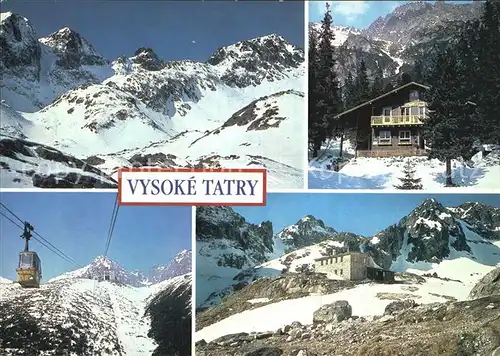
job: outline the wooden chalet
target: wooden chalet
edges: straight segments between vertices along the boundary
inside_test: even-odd
[[[425,100],[425,93],[430,87],[414,82],[410,82],[337,115],[336,118],[341,118],[347,128],[356,132],[357,149],[356,156],[372,157],[405,156],[425,155],[425,147],[422,133],[423,119],[427,112],[427,104]]]

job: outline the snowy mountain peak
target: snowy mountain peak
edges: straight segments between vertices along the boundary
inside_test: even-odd
[[[149,277],[150,282],[157,283],[163,281],[189,273],[192,271],[192,254],[191,250],[183,250],[177,254],[169,264],[165,265],[158,265],[154,267]]]
[[[287,247],[286,251],[291,251],[291,250],[308,246],[324,241],[331,238],[336,234],[336,230],[330,227],[327,227],[322,220],[318,219],[311,215],[306,215],[294,224],[285,228],[275,236],[277,239],[282,240]]]
[[[227,85],[243,88],[252,85],[259,85],[265,80],[272,82],[290,77],[289,69],[295,69],[300,67],[304,62],[304,51],[288,42],[280,36],[274,35],[270,35],[242,41],[235,44],[219,48],[208,60],[207,63],[215,67],[220,73],[221,77]],[[294,75],[300,75],[299,72]]]
[[[174,257],[173,261],[178,263],[185,259],[191,259],[192,254],[190,250],[185,249],[180,252]]]
[[[163,69],[166,63],[156,54],[152,48],[141,47],[135,52],[134,56],[130,60],[134,63],[138,64],[143,68],[147,70],[153,71],[157,71]]]
[[[246,58],[254,58],[263,62],[267,62],[276,64],[279,63],[293,67],[297,67],[303,61],[304,51],[301,49],[291,44],[282,37],[278,35],[273,34],[237,42],[237,43],[220,48],[211,56],[207,62],[213,65],[230,64],[239,59],[242,60]]]
[[[1,13],[0,28],[0,68],[8,68],[12,69],[23,66],[32,66],[39,67],[41,52],[37,39],[37,35],[35,30],[29,20],[15,13],[9,12]]]
[[[67,27],[65,27],[45,37],[40,38],[39,42],[48,47],[59,57],[57,64],[61,67],[67,69],[72,69],[77,68],[82,65],[87,65],[92,66],[99,65],[103,65],[108,63],[94,48],[88,41],[75,31]]]

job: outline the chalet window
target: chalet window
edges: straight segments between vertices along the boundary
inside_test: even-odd
[[[391,142],[391,131],[380,131],[379,134],[379,144],[390,144]]]
[[[392,107],[384,107],[382,110],[382,115],[385,116],[392,116]]]
[[[406,108],[403,108],[403,115],[405,116],[409,116],[410,114],[410,109],[412,108],[408,107],[404,107]]]
[[[411,115],[418,115],[419,113],[419,108],[415,106],[413,107],[411,107]]]
[[[405,144],[409,144],[411,139],[411,131],[407,130],[401,130],[399,133],[399,143]]]
[[[425,115],[425,107],[419,107],[419,114],[421,115]]]
[[[343,262],[343,257],[340,257],[340,262]]]
[[[337,272],[337,270],[334,270],[335,275],[339,274]]]
[[[340,275],[343,275],[343,270],[340,270]]]
[[[419,92],[415,90],[416,91],[411,91],[410,93],[409,100],[411,101],[415,101],[419,100]]]

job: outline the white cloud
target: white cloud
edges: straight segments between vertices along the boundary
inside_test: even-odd
[[[324,13],[326,3],[330,3],[334,24],[337,18],[341,17],[345,22],[353,22],[366,13],[372,4],[376,4],[378,2],[362,1],[324,1],[320,2],[316,2],[312,3],[314,10],[321,18]]]
[[[192,40],[191,43],[196,44],[196,41],[194,40]]]

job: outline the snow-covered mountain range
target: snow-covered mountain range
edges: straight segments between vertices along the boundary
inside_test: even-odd
[[[362,30],[350,27],[338,26],[333,27],[335,38],[334,44],[338,49],[338,62],[340,77],[343,82],[349,72],[355,73],[356,66],[362,58],[365,62],[370,77],[380,70],[388,80],[396,80],[396,75],[405,72],[411,72],[416,60],[421,60],[425,69],[430,52],[436,44],[454,41],[457,30],[465,21],[477,18],[481,15],[481,2],[476,2],[459,4],[442,1],[431,2],[421,1],[413,1],[404,3],[385,16],[377,18],[368,28]],[[316,30],[320,28],[320,23],[310,23],[310,29]],[[335,24],[335,13],[333,20]]]
[[[109,182],[120,167],[141,166],[174,167],[267,167],[270,173],[270,187],[302,188],[304,148],[296,142],[306,142],[305,105],[305,71],[303,50],[275,34],[247,40],[217,49],[204,63],[187,61],[164,62],[151,48],[140,48],[130,57],[123,56],[113,61],[103,58],[83,36],[68,28],[64,28],[46,37],[38,38],[35,29],[29,20],[18,14],[2,12],[0,35],[2,50],[0,69],[3,78],[1,95],[2,109],[0,153],[2,162],[3,186],[34,186],[34,174],[42,175],[44,185],[36,181],[35,186],[56,186],[65,173],[76,171],[88,175],[66,159],[47,159],[33,153],[32,144],[44,145],[80,160],[100,171],[102,179]],[[4,154],[3,146],[15,146],[10,155]],[[279,149],[275,144],[279,138]]]
[[[488,329],[485,325],[499,318],[500,297],[496,286],[500,270],[500,209],[483,203],[470,202],[454,207],[446,207],[434,199],[427,199],[394,224],[369,237],[346,232],[338,232],[315,217],[306,216],[278,233],[273,233],[271,222],[266,222],[267,230],[250,223],[229,208],[200,209],[197,219],[204,223],[198,231],[197,281],[196,352],[206,356],[222,354],[244,355],[252,351],[270,351],[285,355],[326,354],[330,355],[365,354],[370,350],[386,350],[395,355],[403,343],[411,355],[426,355],[436,342],[431,330],[438,328],[446,334],[446,349],[471,351],[458,340],[468,330],[470,339],[480,340]],[[378,283],[371,281],[349,281],[337,276],[315,273],[314,259],[348,251],[359,251],[369,254],[376,264],[395,272],[396,283]],[[473,350],[489,356],[500,344],[494,340]],[[418,323],[418,337],[412,336]],[[244,230],[249,233],[242,239]]]
[[[39,289],[25,289],[3,277],[0,284],[0,329],[2,336],[0,348],[3,355],[17,355],[21,352],[38,352],[42,350],[54,354],[104,354],[125,356],[178,354],[187,356],[191,351],[191,251],[181,251],[169,266],[158,266],[149,278],[139,272],[128,272],[117,263],[101,256],[97,258],[89,265],[75,271],[67,273],[43,283]],[[110,271],[113,279],[109,281],[99,281],[95,279],[103,276],[105,270]],[[28,329],[30,337],[26,337]]]
[[[50,279],[48,282],[52,282],[58,280],[72,278],[95,279],[102,279],[105,273],[113,276],[111,277],[121,283],[136,287],[146,286],[162,282],[175,277],[191,272],[192,266],[192,255],[190,250],[183,250],[176,255],[170,263],[162,265],[156,265],[149,271],[129,271],[125,269],[118,263],[108,257],[100,256],[96,257],[90,264],[76,270],[68,272]]]
[[[349,232],[338,232],[332,227],[326,226],[320,219],[307,215],[296,223],[277,233],[273,233],[272,222],[264,222],[260,225],[249,223],[229,207],[205,207],[197,209],[197,288],[196,305],[205,307],[218,304],[221,298],[241,288],[256,279],[267,276],[278,276],[285,272],[299,273],[314,272],[314,258],[351,251],[361,251],[370,254],[377,265],[398,272],[403,272],[412,269],[427,271],[449,264],[472,263],[487,269],[500,262],[500,209],[480,203],[466,203],[456,207],[446,207],[434,199],[428,199],[401,220],[372,236],[368,237]]]

